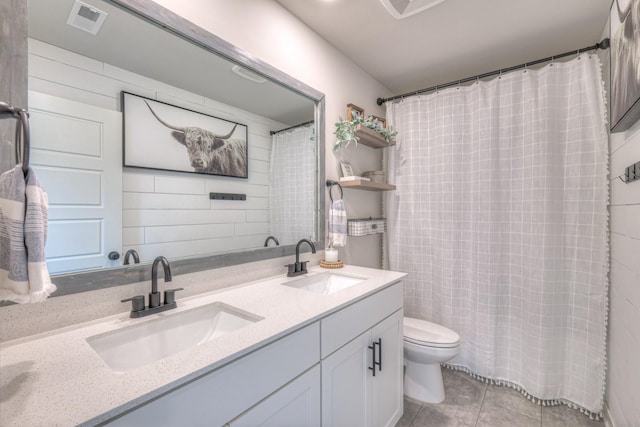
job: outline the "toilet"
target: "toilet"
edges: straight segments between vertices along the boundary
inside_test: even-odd
[[[423,320],[408,317],[404,317],[404,336],[403,340],[405,369],[404,392],[405,396],[418,401],[429,403],[439,403],[443,401],[445,396],[440,364],[449,361],[458,354],[460,345],[460,338],[457,333],[443,326]]]

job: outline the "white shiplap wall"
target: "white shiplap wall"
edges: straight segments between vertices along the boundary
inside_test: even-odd
[[[123,176],[123,250],[136,249],[144,261],[152,260],[155,256],[162,255],[173,258],[260,247],[269,233],[268,214],[269,165],[271,144],[270,130],[286,127],[282,124],[148,78],[56,47],[33,39],[29,39],[29,89],[113,110],[120,111],[120,91],[126,91],[247,125],[249,130],[249,176],[248,180],[173,172],[126,169]],[[209,192],[246,193],[247,201],[227,201],[209,200]]]
[[[640,426],[640,318],[640,181],[626,184],[615,178],[611,181],[610,208],[610,248],[611,252],[610,281],[609,348],[607,397],[608,415],[614,427]],[[610,176],[616,177],[624,173],[624,169],[631,164],[640,161],[640,120],[632,128],[623,133],[612,134],[610,138]]]

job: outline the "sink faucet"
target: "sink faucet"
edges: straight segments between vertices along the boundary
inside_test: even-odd
[[[264,247],[267,247],[269,243],[270,240],[274,240],[272,241],[277,245],[275,246],[279,246],[279,242],[277,238],[273,236],[268,236],[265,241],[264,243]]]
[[[163,256],[157,256],[152,264],[151,281],[152,288],[149,294],[149,305],[145,308],[145,299],[144,295],[139,295],[120,301],[123,302],[132,301],[132,310],[129,316],[133,318],[142,317],[178,307],[175,300],[175,292],[184,289],[182,288],[164,290],[164,303],[161,305],[160,294],[158,291],[158,265],[162,264],[164,272],[164,281],[168,282],[172,281],[172,275],[169,261]]]
[[[294,264],[289,264],[285,266],[288,267],[288,271],[287,276],[292,277],[307,273],[306,265],[308,261],[300,262],[299,258],[300,254],[300,248],[301,244],[306,243],[311,247],[312,253],[316,254],[316,249],[314,243],[307,239],[301,239],[296,246],[296,260]]]
[[[130,261],[129,260],[130,257],[133,257],[134,264],[139,264],[140,262],[139,256],[136,250],[134,249],[130,249],[125,253],[123,265],[129,265]]]
[[[152,265],[152,290],[149,296],[149,308],[153,308],[160,305],[160,294],[157,289],[158,289],[157,280],[158,282],[158,266],[161,262],[164,270],[164,282],[172,282],[172,277],[171,270],[169,262],[164,256],[157,256]]]

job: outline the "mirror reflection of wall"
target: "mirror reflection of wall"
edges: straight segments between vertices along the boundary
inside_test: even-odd
[[[96,37],[65,24],[74,1],[29,0],[29,81],[33,134],[32,162],[50,196],[50,221],[47,254],[51,274],[120,266],[123,259],[111,260],[107,256],[112,250],[121,254],[134,248],[145,263],[160,255],[176,259],[262,248],[266,236],[276,233],[277,227],[270,224],[271,208],[280,191],[270,188],[271,161],[274,157],[270,132],[314,119],[315,101],[267,80],[263,83],[245,78],[232,70],[234,64],[101,1],[86,1],[110,14]],[[155,171],[122,167],[122,132],[120,94],[123,90],[213,116],[248,125],[248,179],[200,175],[181,172]],[[288,205],[280,219],[283,224],[305,217],[290,238],[281,240],[285,245],[303,238],[317,239],[317,206],[315,186],[317,179],[317,142],[309,144],[314,150],[292,177],[282,177],[298,184],[298,191],[307,195],[303,206]],[[243,193],[247,201],[209,200],[209,192]],[[174,155],[186,155],[186,151],[176,143]]]

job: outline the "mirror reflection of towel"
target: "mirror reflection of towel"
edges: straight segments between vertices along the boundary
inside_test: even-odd
[[[330,207],[329,224],[329,242],[332,247],[342,247],[346,246],[347,238],[347,220],[345,202],[341,199],[333,201]]]
[[[0,175],[0,299],[20,303],[39,302],[45,300],[57,287],[51,282],[45,261],[45,249],[48,221],[48,197],[40,186],[33,170],[29,167],[25,178],[21,164]]]

